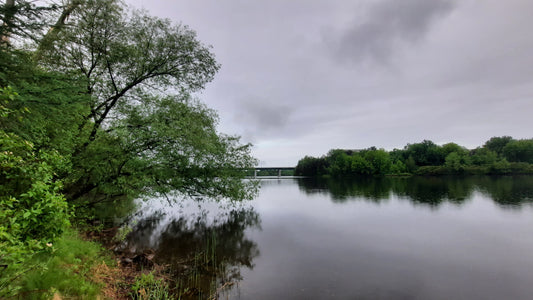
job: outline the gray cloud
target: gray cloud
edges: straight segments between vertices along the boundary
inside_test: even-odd
[[[338,58],[345,60],[360,61],[369,58],[379,62],[386,62],[397,44],[407,42],[415,42],[421,39],[426,33],[434,21],[439,17],[444,15],[452,10],[454,6],[450,0],[385,0],[374,4],[375,5],[369,8],[365,16],[358,16],[358,18],[365,18],[362,22],[358,20],[354,22],[353,27],[340,34],[337,41],[331,41],[331,38],[325,38],[334,48],[334,55]]]
[[[533,36],[529,33],[533,25],[533,0],[360,0],[356,1],[336,0],[253,1],[127,0],[131,4],[145,7],[155,14],[189,25],[203,42],[213,45],[213,50],[223,67],[215,79],[197,96],[220,115],[220,132],[242,135],[244,141],[255,144],[253,154],[265,165],[290,166],[306,155],[321,156],[332,148],[363,148],[374,146],[389,149],[429,139],[437,143],[455,142],[468,147],[477,147],[493,136],[510,135],[516,138],[531,138],[533,102]],[[325,38],[324,28],[330,30]]]
[[[288,124],[292,111],[290,107],[257,97],[250,97],[245,100],[241,100],[238,106],[239,110],[235,113],[234,117],[235,121],[245,125],[247,133],[249,139],[254,139],[258,137],[263,137],[267,135],[277,134]]]

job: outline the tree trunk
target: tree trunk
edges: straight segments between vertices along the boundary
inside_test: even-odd
[[[61,14],[58,18],[55,24],[49,28],[49,29],[42,39],[35,54],[35,59],[38,60],[42,57],[42,51],[50,47],[56,39],[59,32],[64,25],[67,19],[77,7],[81,5],[85,1],[81,0],[72,0],[66,5]]]
[[[15,14],[15,0],[7,0],[5,6],[5,12],[3,20],[2,27],[0,31],[1,36],[0,37],[0,43],[3,44],[9,44],[9,41],[12,24],[12,20]]]

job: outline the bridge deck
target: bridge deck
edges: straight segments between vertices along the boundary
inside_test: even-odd
[[[257,173],[261,171],[277,171],[277,177],[281,177],[281,172],[284,170],[293,170],[296,168],[292,167],[257,167],[255,168],[254,169],[254,177],[257,177],[258,175]]]
[[[253,169],[257,170],[293,170],[296,168],[294,167],[257,167]]]

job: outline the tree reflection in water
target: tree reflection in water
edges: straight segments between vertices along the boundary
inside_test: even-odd
[[[414,204],[419,204],[431,207],[437,207],[446,202],[460,205],[472,198],[474,192],[480,192],[488,196],[496,203],[501,206],[510,208],[533,202],[533,176],[501,176],[497,177],[485,176],[457,176],[453,177],[413,177],[397,178],[393,177],[371,178],[300,178],[298,182],[300,190],[308,194],[319,193],[329,193],[333,202],[341,202],[357,200],[380,202],[389,200],[393,195],[397,197],[407,199]]]
[[[215,212],[203,209],[198,213],[180,213],[167,207],[154,210],[149,213],[141,213],[131,222],[132,232],[125,241],[125,247],[131,251],[138,253],[150,250],[155,251],[156,262],[169,265],[182,298],[204,299],[210,297],[224,289],[225,291],[242,279],[241,268],[253,269],[253,259],[259,255],[259,250],[257,244],[246,237],[245,230],[254,228],[259,229],[261,223],[259,215],[252,207],[231,207],[223,209],[219,207],[215,208]]]

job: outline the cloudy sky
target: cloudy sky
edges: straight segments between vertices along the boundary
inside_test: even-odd
[[[241,135],[244,141],[254,143],[254,154],[263,166],[293,166],[305,155],[319,156],[334,148],[360,149],[373,146],[390,150],[427,139],[439,144],[453,141],[469,148],[475,148],[493,136],[510,135],[516,138],[533,138],[533,1],[529,0],[306,0],[268,0],[260,1],[238,0],[215,1],[201,0],[126,0],[132,6],[149,10],[152,14],[186,24],[196,31],[200,40],[213,47],[213,51],[222,67],[216,77],[198,97],[210,107],[219,111],[221,132]]]

